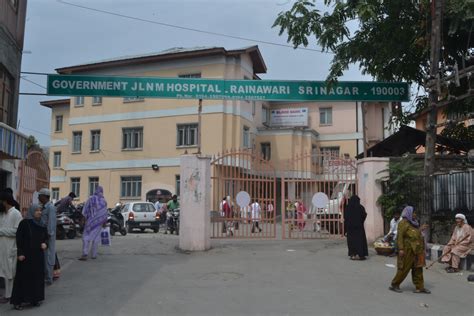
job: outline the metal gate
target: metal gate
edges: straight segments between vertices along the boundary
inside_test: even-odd
[[[270,162],[249,150],[230,150],[216,156],[211,160],[212,200],[211,223],[211,238],[236,238],[247,239],[276,238],[276,223],[275,219],[276,203],[276,184],[275,169]],[[238,207],[235,196],[241,191],[246,191],[251,197],[250,205],[246,207]],[[229,209],[224,207],[224,200],[228,200]]]
[[[21,161],[19,171],[20,179],[19,202],[22,209],[22,213],[25,214],[32,202],[34,193],[38,191],[42,188],[49,188],[50,176],[50,169],[47,161],[42,153],[38,151],[32,151],[28,153],[26,160]]]
[[[281,206],[282,222],[282,238],[293,239],[332,238],[344,238],[344,225],[343,221],[344,207],[351,195],[357,193],[356,166],[355,160],[350,158],[337,156],[330,153],[318,152],[298,155],[287,161],[282,169],[281,194],[282,200]],[[313,207],[312,198],[316,192],[323,192],[328,196],[329,200],[326,207],[320,208]]]

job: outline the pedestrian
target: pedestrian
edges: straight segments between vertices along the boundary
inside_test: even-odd
[[[27,219],[22,220],[19,225],[16,236],[17,251],[18,259],[16,269],[16,273],[13,286],[12,296],[10,302],[16,310],[23,310],[23,304],[28,303],[34,306],[39,306],[44,299],[45,273],[45,260],[47,245],[49,238],[47,229],[42,222],[42,213],[45,207],[34,203],[29,209]]]
[[[391,283],[390,290],[399,293],[401,293],[400,285],[411,270],[412,276],[412,280],[416,288],[414,293],[423,293],[427,294],[432,293],[424,287],[423,272],[423,268],[425,265],[425,245],[424,238],[421,231],[419,222],[417,220],[412,206],[406,206],[401,214],[402,220],[398,226],[397,239],[398,254],[397,261],[397,272]]]
[[[472,249],[472,228],[467,222],[466,218],[464,214],[459,213],[455,215],[456,224],[451,238],[447,245],[444,247],[441,259],[441,263],[442,262],[450,264],[446,270],[449,273],[454,273],[459,272],[459,264],[461,258],[465,258],[469,254]]]
[[[51,285],[53,282],[53,272],[56,259],[55,245],[56,237],[56,209],[50,200],[50,189],[44,188],[39,191],[38,198],[43,208],[41,220],[42,224],[46,227],[48,234],[48,248],[44,257],[45,261],[45,278],[46,285]]]
[[[154,204],[155,208],[156,211],[159,212],[161,211],[162,204],[161,203],[158,199]]]
[[[360,198],[356,195],[350,196],[350,198],[344,212],[344,221],[345,231],[347,235],[348,254],[351,260],[365,260],[368,255],[368,248],[364,224],[367,214],[364,207],[360,203]]]
[[[19,225],[22,220],[22,216],[19,210],[14,207],[14,199],[10,194],[4,191],[0,193],[0,278],[4,278],[5,290],[4,298],[0,299],[0,304],[4,304],[9,302],[11,297],[16,266],[17,259],[16,248],[16,233]]]
[[[228,233],[232,236],[234,235],[233,228],[233,211],[230,199],[230,196],[227,196],[223,204],[223,210],[225,218],[224,221],[224,228],[223,233]]]
[[[267,218],[269,222],[273,222],[274,214],[273,216],[274,212],[273,214],[274,210],[274,207],[272,202],[269,202],[267,205]]]
[[[260,231],[258,232],[262,232],[262,230],[259,226],[259,224],[261,213],[261,209],[260,205],[256,199],[252,205],[251,206],[251,210],[252,222],[252,227],[251,232],[254,233],[256,228]]]
[[[300,202],[295,203],[296,213],[296,219],[297,225],[300,231],[303,231],[306,223],[305,219],[307,211],[307,210],[305,206],[302,201],[298,201]]]
[[[94,193],[86,202],[83,209],[83,214],[86,221],[82,238],[83,240],[82,256],[78,259],[85,262],[88,258],[89,253],[91,250],[91,258],[96,260],[98,247],[101,240],[101,235],[102,229],[107,222],[107,218],[108,214],[107,209],[107,203],[103,194],[103,188],[98,185]]]
[[[13,190],[10,188],[5,188],[3,191],[8,194],[12,196],[13,200],[12,199],[13,203],[12,206],[19,211],[20,211],[20,213],[22,212],[21,208],[18,202],[14,199]]]
[[[383,241],[391,244],[394,251],[390,256],[395,256],[397,252],[398,252],[396,243],[398,226],[402,219],[400,215],[400,211],[395,211],[392,219],[390,222],[390,229],[386,236],[384,236]]]
[[[67,211],[69,207],[73,206],[73,201],[76,197],[75,193],[74,192],[70,192],[67,196],[61,199],[57,202],[56,201],[55,205],[57,208],[57,213],[59,214]]]

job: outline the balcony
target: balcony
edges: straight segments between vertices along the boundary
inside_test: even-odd
[[[9,126],[3,123],[0,123],[0,159],[18,159],[22,160],[26,158],[27,152],[27,136],[21,133]]]

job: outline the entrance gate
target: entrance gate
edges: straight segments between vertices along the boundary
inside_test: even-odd
[[[344,208],[350,195],[357,193],[356,168],[355,160],[326,153],[318,153],[297,155],[286,162],[282,172],[281,192],[282,196],[282,239],[344,238]],[[312,202],[313,195],[318,192],[323,192],[328,196],[329,200],[325,208],[316,208]]]
[[[216,156],[211,161],[212,200],[211,223],[211,238],[224,238],[267,239],[276,237],[276,223],[275,219],[276,203],[276,183],[275,170],[271,163],[249,150],[230,150]],[[247,191],[251,198],[251,205],[242,208],[237,205],[236,196],[241,191]],[[229,208],[224,207],[223,200],[229,196]],[[251,207],[256,201],[259,206]]]
[[[357,193],[356,169],[355,160],[325,153],[320,153],[297,155],[276,168],[268,161],[249,150],[231,150],[213,157],[211,162],[212,200],[211,223],[211,238],[253,239],[274,239],[280,236],[284,239],[344,238],[343,213],[348,196]],[[324,192],[329,198],[326,208],[313,207],[312,198],[316,192]],[[248,207],[242,208],[237,205],[236,196],[241,191],[249,192],[251,203]],[[229,208],[224,207],[224,200],[229,197]],[[259,206],[255,208],[255,201]]]

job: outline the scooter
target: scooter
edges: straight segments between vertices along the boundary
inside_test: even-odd
[[[56,239],[60,240],[64,240],[67,236],[68,239],[73,239],[77,236],[76,226],[73,220],[68,217],[65,213],[62,213],[57,215],[56,235]]]
[[[172,234],[174,233],[172,232],[176,232],[176,235],[179,235],[180,221],[179,216],[180,218],[180,209],[179,208],[172,210],[168,210],[166,214],[167,222],[167,229],[165,232],[166,235],[168,231]]]
[[[110,233],[113,237],[114,236],[116,232],[120,232],[121,235],[124,236],[128,233],[125,227],[123,215],[121,213],[121,208],[117,206],[115,208],[109,211],[108,221],[107,221],[110,226]]]

